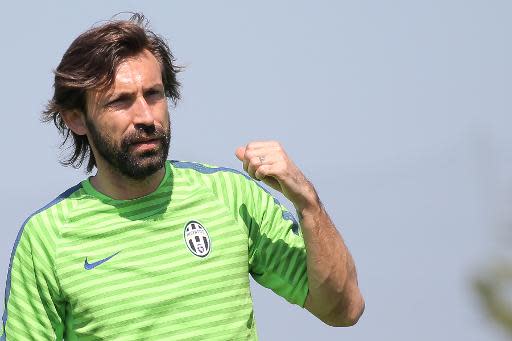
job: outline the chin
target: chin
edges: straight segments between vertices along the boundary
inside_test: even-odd
[[[131,178],[139,180],[143,179],[152,175],[165,166],[166,157],[164,157],[161,155],[153,155],[151,156],[147,156],[137,157],[137,160],[133,160],[131,163],[131,167],[124,172],[123,173]]]

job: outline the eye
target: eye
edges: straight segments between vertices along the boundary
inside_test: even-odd
[[[106,106],[111,107],[123,106],[124,105],[130,100],[129,96],[121,96],[116,98],[115,98],[107,102]]]
[[[163,98],[164,96],[164,94],[162,90],[156,89],[151,89],[146,92],[145,96],[148,101],[157,101]]]

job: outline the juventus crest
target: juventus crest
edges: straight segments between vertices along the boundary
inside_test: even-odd
[[[188,248],[195,256],[202,257],[206,257],[209,253],[211,249],[211,241],[207,231],[199,222],[193,220],[188,222],[185,226],[184,231],[184,240]]]

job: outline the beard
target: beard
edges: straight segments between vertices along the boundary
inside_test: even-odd
[[[145,126],[124,135],[118,144],[107,132],[100,131],[93,123],[86,119],[86,124],[90,133],[90,137],[97,151],[103,158],[115,171],[129,178],[136,180],[141,180],[155,173],[164,166],[168,155],[171,135],[170,130],[170,124],[166,128],[153,126]],[[136,151],[130,151],[130,148],[149,139],[154,140],[158,140],[159,144],[154,148],[140,152]]]

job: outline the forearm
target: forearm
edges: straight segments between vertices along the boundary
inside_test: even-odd
[[[297,209],[306,246],[307,254],[307,268],[309,292],[306,302],[305,307],[316,316],[329,325],[342,326],[348,326],[356,323],[364,309],[364,301],[358,287],[356,269],[352,258],[341,236],[332,222],[311,185],[310,191],[312,192],[307,204],[302,203]]]

